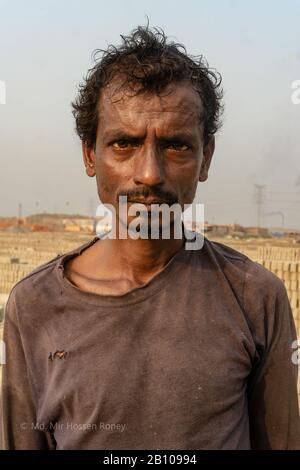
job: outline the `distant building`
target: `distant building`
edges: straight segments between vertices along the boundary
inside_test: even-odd
[[[41,227],[42,231],[57,231],[76,232],[80,232],[93,233],[93,218],[79,215],[53,214],[37,214],[26,217],[26,224],[31,227],[33,231],[37,231],[36,228]]]
[[[245,234],[249,236],[262,237],[269,236],[271,235],[269,229],[267,228],[262,227],[258,227],[254,226],[255,227],[245,227]]]
[[[225,236],[229,234],[230,232],[230,226],[228,225],[224,225],[210,224],[206,222],[204,224],[204,234],[207,233],[212,236]]]

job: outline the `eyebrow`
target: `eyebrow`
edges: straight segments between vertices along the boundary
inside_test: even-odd
[[[158,140],[164,143],[171,143],[175,141],[180,143],[184,143],[188,142],[189,143],[195,139],[190,135],[188,135],[180,133],[175,133],[177,134],[171,134],[173,135],[159,137]]]
[[[110,142],[118,140],[141,141],[144,139],[144,136],[140,135],[135,135],[137,134],[121,131],[117,131],[113,132],[109,132],[106,134],[104,134],[103,139]]]
[[[108,132],[104,134],[103,139],[108,142],[112,142],[118,140],[125,140],[135,142],[141,142],[145,139],[145,135],[137,134],[129,132],[121,131],[117,131]],[[174,141],[183,142],[191,142],[195,140],[195,137],[191,133],[187,133],[180,131],[182,132],[175,132],[165,135],[158,137],[158,141],[165,143],[169,143]]]

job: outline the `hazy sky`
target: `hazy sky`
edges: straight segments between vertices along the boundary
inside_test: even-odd
[[[300,0],[205,0],[187,0],[183,2],[150,0],[115,1],[69,0],[0,0],[0,80],[6,83],[6,104],[0,104],[0,157],[1,161],[0,216],[16,215],[21,201],[24,215],[39,211],[89,213],[97,203],[96,180],[86,177],[82,161],[80,142],[75,134],[70,104],[76,94],[77,86],[92,64],[91,52],[97,48],[105,48],[108,43],[120,43],[120,34],[127,34],[139,24],[145,24],[147,14],[152,26],[162,26],[168,35],[183,43],[191,54],[203,54],[211,65],[222,73],[225,93],[225,111],[223,128],[217,138],[217,144],[208,180],[198,186],[197,201],[205,203],[205,217],[209,222],[255,225],[257,208],[254,199],[254,183],[265,185],[264,213],[284,211],[286,226],[300,228],[300,105],[291,104],[292,82],[300,79]],[[278,226],[282,223],[279,215],[265,216],[265,226]]]

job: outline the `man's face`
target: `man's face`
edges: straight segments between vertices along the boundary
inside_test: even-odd
[[[118,197],[123,194],[131,202],[151,202],[172,204],[179,203],[182,207],[193,202],[198,181],[205,181],[214,149],[214,138],[204,148],[202,127],[199,120],[201,112],[201,100],[190,84],[172,84],[171,94],[165,93],[160,97],[153,93],[143,93],[133,96],[117,93],[110,87],[104,88],[99,103],[99,121],[95,149],[89,149],[83,144],[85,162],[94,164],[91,169],[87,164],[89,177],[96,175],[99,196],[102,203],[113,205],[118,215]]]

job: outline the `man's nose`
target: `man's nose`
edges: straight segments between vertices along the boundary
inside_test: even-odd
[[[141,152],[138,153],[135,158],[134,181],[137,185],[142,184],[148,186],[155,186],[163,183],[164,179],[163,168],[161,157],[156,150],[155,146],[149,145],[141,149]]]

